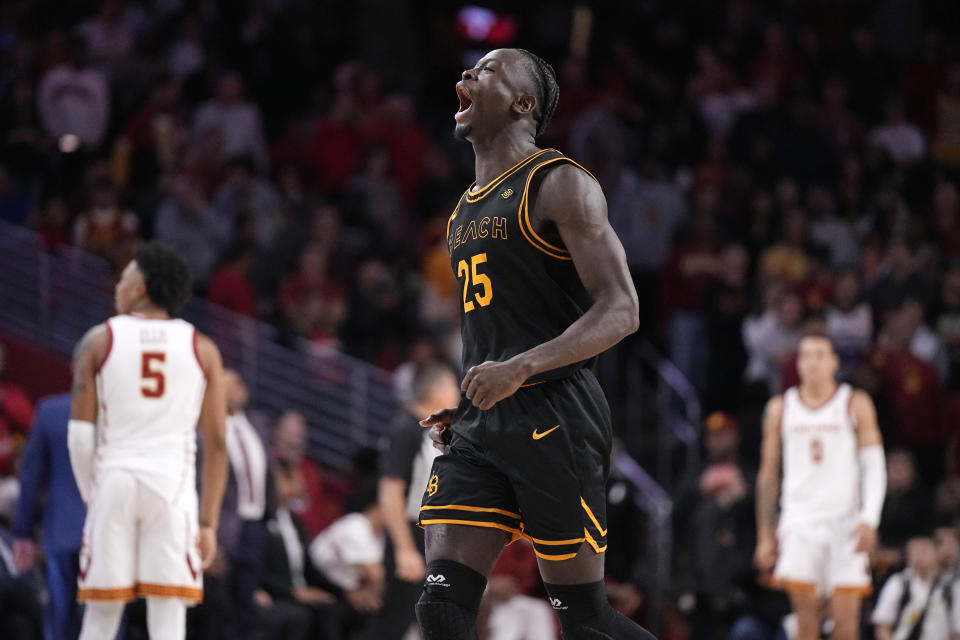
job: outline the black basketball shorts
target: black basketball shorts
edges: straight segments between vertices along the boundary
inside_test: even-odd
[[[464,397],[452,422],[453,437],[446,453],[435,459],[420,510],[420,525],[452,524],[494,528],[511,533],[512,541],[522,536],[530,539],[539,558],[562,561],[573,557],[585,541],[599,554],[606,549],[605,485],[609,471],[612,431],[609,407],[593,372],[583,368],[566,378],[538,383],[522,388],[487,411],[478,410]]]

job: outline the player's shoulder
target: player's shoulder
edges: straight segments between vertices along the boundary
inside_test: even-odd
[[[765,417],[770,418],[779,418],[784,411],[786,391],[785,393],[777,394],[771,397],[767,402],[765,406],[764,413]]]
[[[862,408],[873,407],[873,399],[865,390],[850,386],[849,409],[852,411],[856,411]]]
[[[558,222],[566,219],[606,217],[606,201],[600,185],[587,170],[570,160],[569,162],[559,163],[544,175],[533,203],[534,209]]]

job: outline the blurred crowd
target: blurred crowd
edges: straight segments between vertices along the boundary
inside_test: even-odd
[[[508,30],[465,28],[457,6],[435,2],[310,3],[299,0],[50,2],[21,0],[0,4],[0,219],[32,227],[50,249],[73,243],[122,267],[139,239],[162,238],[184,251],[195,274],[197,292],[225,308],[275,324],[291,345],[297,336],[392,370],[426,343],[453,362],[458,361],[457,296],[443,237],[446,219],[473,175],[470,147],[452,140],[453,84],[485,48],[516,42],[553,62],[562,92],[556,117],[540,143],[566,152],[593,172],[605,189],[611,221],[624,244],[641,303],[641,332],[613,354],[614,368],[605,383],[621,436],[636,395],[625,388],[620,375],[640,342],[656,344],[694,384],[708,417],[702,428],[703,469],[695,479],[667,487],[676,503],[674,597],[663,604],[672,638],[711,638],[715,630],[776,622],[778,595],[763,590],[751,568],[753,540],[752,485],[757,464],[762,403],[795,381],[794,351],[804,329],[824,328],[838,345],[842,377],[872,394],[888,450],[889,486],[875,566],[878,586],[904,563],[904,544],[935,529],[955,531],[960,514],[957,436],[960,399],[960,5],[933,0],[622,2],[591,8],[559,2],[515,3],[487,17],[511,25]],[[0,427],[0,467],[30,419],[14,394],[4,391]],[[346,501],[343,476],[306,476],[304,488]],[[342,513],[335,507],[306,528],[314,534]]]

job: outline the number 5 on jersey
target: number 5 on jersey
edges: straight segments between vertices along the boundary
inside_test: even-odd
[[[151,398],[158,398],[164,395],[165,387],[165,376],[161,367],[165,360],[165,353],[161,352],[143,352],[141,364],[141,377],[143,381],[141,388],[141,392],[144,397]]]
[[[464,277],[463,288],[463,304],[465,313],[475,309],[474,300],[468,300],[468,290],[472,287],[479,287],[483,292],[473,292],[473,297],[482,308],[490,305],[493,295],[493,289],[491,280],[486,274],[479,271],[478,266],[487,262],[487,253],[481,253],[471,257],[470,264],[465,260],[460,260],[457,269],[457,278]]]

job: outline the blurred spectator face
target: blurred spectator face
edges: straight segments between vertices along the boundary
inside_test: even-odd
[[[704,444],[708,460],[712,462],[723,461],[731,461],[736,460],[739,443],[739,436],[737,423],[735,418],[727,413],[715,412],[708,417],[705,422],[705,435]]]
[[[809,336],[802,339],[798,348],[797,363],[798,372],[802,381],[817,383],[833,380],[839,365],[839,360],[829,340],[822,337]]]
[[[298,467],[292,466],[286,467],[280,464],[275,474],[275,483],[278,505],[285,506],[302,495],[304,490],[303,477]]]
[[[801,299],[795,294],[789,291],[782,299],[779,303],[777,309],[778,322],[781,326],[789,328],[797,327],[799,325],[803,311],[803,305]]]
[[[924,309],[922,303],[918,300],[914,298],[909,298],[904,301],[899,311],[902,316],[902,321],[905,329],[911,336],[922,326],[924,317]]]
[[[737,283],[743,283],[746,279],[749,258],[746,249],[741,244],[729,244],[724,247],[720,257],[721,276],[724,281],[732,284]]]
[[[845,270],[839,274],[835,282],[834,299],[836,306],[840,309],[846,311],[853,309],[859,301],[860,293],[860,284],[858,274],[852,270]]]
[[[960,304],[960,265],[951,266],[944,276],[942,286],[942,299],[944,303],[953,305]]]
[[[277,422],[274,434],[274,454],[280,460],[295,464],[299,462],[305,453],[307,434],[307,424],[303,415],[295,411],[287,411],[282,414]]]
[[[780,209],[784,211],[792,209],[799,205],[799,190],[795,181],[789,178],[782,178],[777,183],[775,190],[775,197],[777,205]]]
[[[787,213],[784,222],[784,241],[788,244],[795,247],[802,247],[806,241],[806,221],[803,211],[797,208],[793,208]]]
[[[224,370],[224,376],[227,404],[228,413],[233,414],[243,410],[247,404],[249,396],[247,387],[237,372],[231,369]]]
[[[230,72],[223,74],[219,80],[217,90],[217,99],[224,103],[233,103],[241,100],[243,95],[243,84],[242,79],[238,74]]]
[[[315,244],[307,246],[301,255],[299,265],[301,274],[312,279],[321,279],[325,276],[327,268],[327,253],[323,248]]]
[[[934,543],[939,567],[944,570],[954,570],[960,557],[960,542],[958,538],[956,530],[952,527],[938,527],[934,533]]]
[[[830,190],[825,185],[813,185],[808,189],[807,196],[807,205],[809,210],[813,216],[818,218],[828,216],[832,214],[834,210],[834,199]]]
[[[895,241],[890,244],[888,255],[888,260],[890,265],[891,271],[899,273],[909,271],[911,260],[911,253],[909,247],[903,241]]]
[[[315,240],[323,242],[325,246],[330,247],[336,243],[339,236],[341,219],[340,212],[335,206],[329,204],[325,204],[318,207],[314,210],[311,225],[311,237]]]
[[[916,572],[924,575],[928,575],[936,570],[937,566],[937,556],[935,547],[932,539],[928,537],[915,537],[908,541],[906,549],[907,565]]]
[[[892,493],[903,492],[911,488],[914,484],[916,480],[916,470],[912,457],[908,452],[901,450],[895,450],[886,457],[887,465],[888,492]]]

